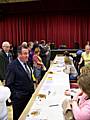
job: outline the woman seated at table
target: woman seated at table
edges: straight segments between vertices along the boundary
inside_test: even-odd
[[[0,86],[0,120],[8,120],[8,115],[7,110],[6,101],[10,96],[10,89],[8,87]]]
[[[72,103],[72,109],[75,120],[90,120],[90,75],[88,74],[82,74],[84,75],[80,75],[78,79],[78,83],[80,88],[80,91],[77,93],[76,94],[73,98]]]
[[[69,57],[73,65],[73,60],[74,62],[73,57],[70,53],[68,53],[70,52],[66,50],[64,53],[64,56]]]
[[[69,57],[65,56],[64,59],[65,67],[64,72],[68,74],[69,74],[69,79],[72,80],[76,80],[77,79],[77,75],[78,75],[77,71],[74,65],[70,59]]]

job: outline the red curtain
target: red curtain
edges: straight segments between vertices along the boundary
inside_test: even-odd
[[[26,15],[20,16],[16,15],[18,16],[8,16],[0,18],[0,46],[3,41],[7,40],[14,45],[18,45],[22,43],[24,41],[33,41],[37,40],[40,41],[41,39],[45,39],[47,43],[48,41],[52,42],[56,42],[55,43],[58,48],[62,43],[65,43],[66,44],[68,48],[73,48],[74,44],[74,42],[78,42],[83,49],[85,45],[87,40],[90,40],[90,16],[81,16],[59,15],[41,15],[29,16],[31,15],[24,16]]]

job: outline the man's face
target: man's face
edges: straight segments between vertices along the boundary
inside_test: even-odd
[[[28,49],[22,48],[22,51],[20,55],[19,53],[19,57],[22,62],[27,62],[28,61],[29,53]]]
[[[88,46],[86,46],[85,49],[86,53],[89,53],[90,51],[90,47]]]
[[[5,45],[2,47],[5,52],[9,52],[10,48],[10,45],[6,45],[8,44]]]

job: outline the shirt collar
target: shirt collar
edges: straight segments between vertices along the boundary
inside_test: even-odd
[[[18,58],[17,58],[22,65],[24,65],[24,63]]]

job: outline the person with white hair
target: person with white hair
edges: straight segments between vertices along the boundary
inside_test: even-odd
[[[27,46],[29,44],[26,42],[22,42],[21,46],[22,45],[23,46]]]
[[[0,52],[0,79],[2,83],[5,79],[5,74],[7,67],[8,64],[12,62],[12,54],[8,51],[10,51],[10,43],[7,41],[6,41],[2,43],[2,50]]]

